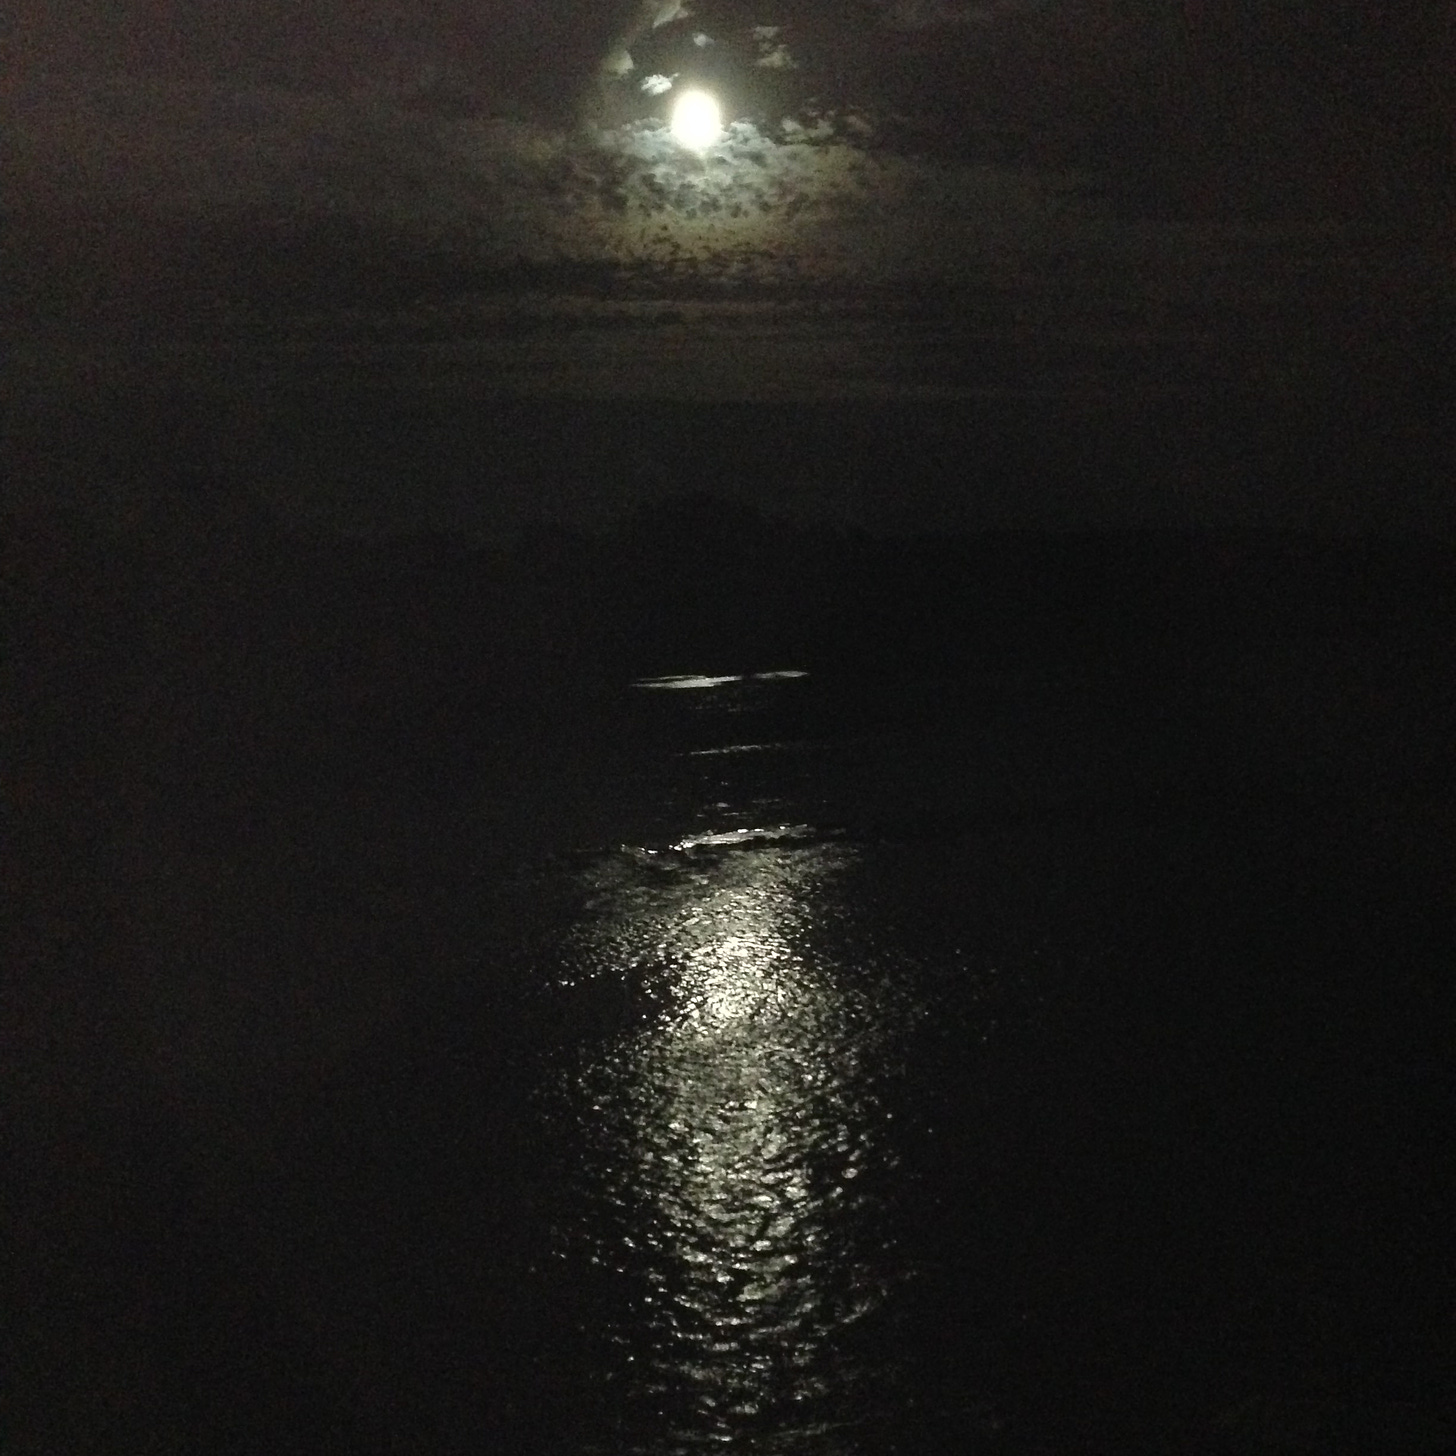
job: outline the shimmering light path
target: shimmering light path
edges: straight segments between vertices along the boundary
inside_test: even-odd
[[[620,1382],[617,1415],[656,1452],[773,1439],[773,1450],[836,1450],[835,1429],[851,1427],[889,1371],[856,1356],[856,1327],[881,1312],[898,1272],[885,1240],[886,1175],[894,1164],[885,1133],[891,1117],[879,1094],[893,1073],[908,1004],[886,968],[848,963],[836,950],[836,925],[823,923],[827,888],[854,854],[848,846],[786,837],[738,846],[698,846],[656,857],[613,856],[592,868],[602,912],[582,930],[566,962],[569,983],[617,979],[649,1009],[625,1034],[603,1046],[565,1093],[584,1148],[575,1226],[566,1231],[570,1258],[588,1257],[613,1273],[619,1297],[607,1331]]]

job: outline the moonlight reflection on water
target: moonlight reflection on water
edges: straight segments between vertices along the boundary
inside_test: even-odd
[[[621,1387],[612,1416],[648,1433],[653,1450],[675,1450],[744,1439],[773,1438],[775,1450],[834,1450],[834,1428],[853,1421],[886,1371],[855,1355],[855,1327],[881,1310],[896,1276],[883,1232],[888,1117],[882,1097],[904,1021],[904,999],[869,957],[851,964],[837,944],[843,937],[836,882],[853,857],[847,845],[771,842],[707,855],[617,858],[597,868],[600,913],[574,949],[572,979],[625,978],[651,1008],[646,1017],[599,1051],[571,1091],[585,1146],[573,1253],[587,1249],[618,1286],[606,1335]]]

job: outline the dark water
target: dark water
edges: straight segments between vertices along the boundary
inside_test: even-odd
[[[153,1432],[160,1449],[598,1453],[761,1452],[796,1456],[983,1451],[1440,1450],[1450,1323],[1437,1152],[1449,1120],[1439,923],[1423,854],[1398,850],[1347,797],[1289,802],[1214,763],[1208,724],[1148,726],[1134,677],[1112,684],[989,679],[945,702],[883,689],[872,712],[808,677],[729,678],[625,687],[607,801],[631,838],[515,857],[497,842],[404,925],[448,921],[464,947],[449,963],[402,950],[388,975],[412,979],[340,1072],[309,1079],[295,1069],[208,1120],[177,1104],[167,1126],[193,1127],[190,1151],[137,1151],[149,1214],[119,1236],[125,1328],[177,1377],[149,1374],[125,1430]],[[472,851],[470,797],[456,791],[451,856]],[[221,1144],[233,1166],[198,1175]]]
[[[1419,925],[1348,827],[1279,805],[1137,798],[1116,776],[1152,773],[1147,747],[1121,763],[1130,724],[1083,702],[1084,733],[1064,741],[1003,682],[998,706],[962,704],[949,730],[959,743],[1027,755],[1030,727],[1065,745],[1099,757],[1117,810],[1050,782],[1013,806],[995,785],[940,782],[934,732],[899,700],[885,721],[826,736],[822,689],[787,676],[629,689],[632,748],[618,793],[646,808],[638,841],[540,860],[523,876],[523,927],[478,994],[460,993],[449,1026],[426,1035],[373,1144],[385,1173],[405,1322],[386,1321],[383,1390],[416,1387],[421,1406],[389,1428],[425,1423],[451,1450],[479,1440],[548,1451],[844,1453],[1091,1449],[1358,1449],[1374,1440],[1425,1450],[1439,1428],[1428,1397],[1443,1337],[1434,1256],[1435,1047],[1421,1021],[1430,946],[1395,940]],[[378,1191],[351,1211],[377,1237]]]
[[[972,1381],[952,1397],[921,1391],[915,1340],[965,1334],[925,1329],[916,1285],[934,1277],[914,1211],[948,1196],[928,1178],[938,1159],[935,1126],[973,1086],[965,1082],[1000,1015],[1035,1023],[1039,993],[1031,984],[1037,945],[1016,946],[973,932],[979,913],[972,882],[931,884],[923,869],[944,847],[796,816],[825,807],[827,742],[802,736],[816,705],[812,686],[787,673],[745,679],[707,677],[637,684],[632,726],[645,748],[632,791],[656,806],[658,837],[556,861],[535,890],[558,907],[530,937],[521,971],[536,1063],[526,1119],[536,1136],[545,1241],[531,1270],[541,1311],[571,1327],[541,1338],[535,1363],[558,1393],[531,1438],[564,1450],[669,1452],[723,1449],[829,1453],[898,1448],[919,1401],[929,1398],[945,1439],[995,1435],[1001,1419]],[[929,1076],[915,1064],[947,1031],[957,1046]],[[957,1209],[936,1236],[961,1239]]]

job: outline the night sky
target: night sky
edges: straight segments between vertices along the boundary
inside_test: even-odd
[[[1456,591],[1456,11],[1438,0],[12,0],[0,10],[0,1165],[5,1453],[924,1452],[1444,1452],[1453,1448],[1450,1200]],[[694,88],[718,100],[722,134],[689,146],[669,121]],[[732,1405],[676,1442],[663,1414],[697,1390]]]
[[[1449,376],[1452,26],[1438,6],[1254,5],[1228,0],[1020,0],[666,5],[334,3],[205,5],[178,0],[26,0],[9,21],[2,119],[15,351],[22,459],[50,458],[45,411],[86,391],[109,398],[208,385],[247,416],[282,382],[349,394],[362,388],[492,399],[912,403],[933,413],[961,400],[1035,443],[1049,430],[1141,434],[1143,413],[1200,415],[1185,449],[1227,428],[1226,409],[1264,420],[1287,414],[1311,441],[1355,426],[1390,454],[1378,488],[1344,490],[1338,509],[1295,491],[1267,520],[1316,528],[1449,530],[1451,513],[1429,467],[1447,444],[1437,421]],[[724,106],[723,139],[700,156],[672,139],[668,109],[687,86],[709,89]],[[1194,512],[1239,517],[1244,497],[1201,483]],[[429,452],[459,424],[447,408],[421,458],[432,481],[453,468]],[[1132,512],[1160,519],[1187,511],[1150,487]],[[1064,503],[1028,489],[1028,519],[1056,521]],[[291,477],[334,449],[325,433],[299,448]],[[424,514],[452,518],[436,487],[419,486]],[[408,520],[412,505],[393,501],[383,515]],[[1097,518],[1085,499],[1065,519]]]

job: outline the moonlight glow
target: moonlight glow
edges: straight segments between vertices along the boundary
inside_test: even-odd
[[[682,93],[673,107],[671,127],[674,136],[684,147],[702,152],[719,140],[722,131],[721,112],[718,102],[710,95],[701,91],[692,90]]]

